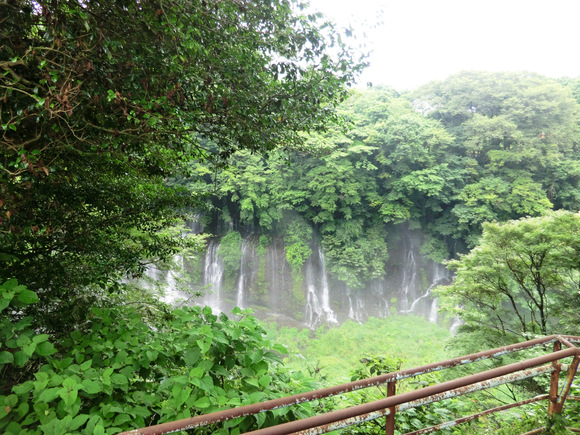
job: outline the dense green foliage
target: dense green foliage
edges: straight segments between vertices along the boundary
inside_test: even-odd
[[[20,1],[0,3],[0,165],[0,262],[0,280],[15,278],[39,294],[40,299],[35,316],[53,330],[59,328],[56,311],[69,319],[72,304],[87,311],[93,302],[91,297],[126,276],[140,276],[148,262],[166,259],[195,240],[161,231],[178,223],[185,209],[200,204],[194,196],[164,182],[168,177],[186,176],[192,161],[222,161],[238,149],[266,152],[281,146],[298,148],[304,141],[303,132],[324,130],[329,122],[338,120],[334,106],[346,97],[346,88],[361,65],[322,16],[304,14],[300,2],[144,1]]]
[[[136,308],[120,305],[106,308],[93,307],[90,318],[55,346],[50,342],[48,334],[37,334],[32,327],[33,318],[27,317],[11,323],[6,317],[0,325],[0,338],[3,350],[0,354],[0,372],[2,379],[0,394],[0,429],[2,433],[53,434],[70,433],[99,434],[112,433],[183,418],[220,409],[261,401],[317,387],[300,373],[282,369],[278,352],[286,353],[286,349],[264,339],[264,332],[253,317],[236,309],[239,320],[232,320],[223,314],[215,316],[208,307],[165,311],[163,316],[154,316],[145,323]],[[306,404],[296,408],[275,411],[232,421],[219,428],[199,429],[197,433],[238,433],[277,422],[311,415],[311,406]],[[39,301],[36,294],[12,280],[1,286],[0,313],[21,308]]]
[[[465,323],[462,330],[477,333],[479,343],[483,340],[490,345],[523,339],[535,336],[559,333],[577,334],[579,330],[577,306],[580,301],[580,215],[565,211],[558,211],[534,218],[527,218],[501,223],[486,223],[480,244],[468,254],[450,262],[449,266],[457,275],[452,285],[440,288],[438,293],[444,296],[449,309],[459,315]]]
[[[0,431],[6,433],[112,433],[315,388],[313,380],[279,365],[285,347],[271,344],[254,318],[236,308],[233,319],[205,308],[170,309],[127,280],[142,277],[149,263],[168,261],[179,251],[200,249],[204,239],[181,229],[189,211],[204,210],[206,228],[223,239],[218,253],[233,279],[240,266],[243,235],[254,233],[262,251],[275,238],[282,241],[293,278],[299,276],[317,238],[323,248],[329,273],[354,291],[385,275],[391,242],[400,228],[421,229],[424,254],[438,262],[477,247],[449,265],[458,273],[454,284],[441,292],[449,312],[458,312],[465,322],[457,342],[489,346],[539,334],[578,331],[579,216],[580,202],[578,145],[579,87],[577,79],[556,81],[528,73],[462,73],[403,96],[384,87],[346,93],[364,63],[351,53],[334,27],[318,15],[307,14],[301,1],[17,0],[0,2]],[[408,355],[411,317],[390,324],[373,319],[367,326],[349,323],[311,337],[309,332],[291,332],[309,343],[298,350],[317,363],[311,374],[355,378],[393,370],[402,358],[412,365],[422,364],[428,355]],[[314,404],[259,414],[207,429],[207,433],[236,433],[312,414]],[[462,405],[452,402],[399,415],[399,427],[407,431],[463,411]],[[413,333],[415,348],[439,345],[443,335],[426,327]],[[356,404],[383,394],[377,391],[331,401],[326,410]],[[304,302],[300,279],[295,279],[291,297],[296,304]],[[434,376],[400,386],[408,390],[440,379]],[[352,336],[360,350],[367,345],[366,356],[353,352]],[[363,426],[351,433],[372,433],[373,428]],[[431,360],[443,359],[443,354],[430,353]]]
[[[436,261],[441,261],[476,246],[484,222],[503,221],[528,216],[538,216],[551,209],[578,210],[580,206],[578,143],[578,120],[580,106],[569,88],[553,80],[535,74],[474,72],[461,74],[425,86],[411,95],[402,96],[389,89],[375,88],[354,92],[339,110],[351,127],[347,130],[335,128],[324,134],[311,135],[308,141],[311,153],[280,151],[267,160],[245,151],[231,156],[229,168],[216,174],[205,165],[194,168],[197,176],[182,183],[194,191],[213,182],[215,189],[209,203],[223,212],[212,215],[214,229],[218,233],[217,221],[229,221],[238,229],[250,228],[254,231],[284,238],[289,261],[299,267],[307,257],[310,233],[297,230],[297,225],[312,227],[324,250],[329,271],[352,288],[363,288],[371,279],[385,276],[384,265],[388,258],[388,233],[397,233],[399,223],[421,229],[425,237],[421,251]]]
[[[219,167],[232,154],[242,149],[265,154],[277,148],[303,148],[306,132],[324,131],[339,119],[336,110],[363,64],[346,45],[339,32],[319,14],[307,14],[300,1],[111,1],[41,1],[18,0],[0,3],[0,372],[0,430],[4,433],[108,433],[293,392],[310,384],[298,375],[283,371],[254,319],[238,311],[235,321],[198,308],[172,311],[126,280],[141,278],[150,263],[169,262],[178,251],[201,249],[204,238],[183,232],[182,223],[209,187],[195,194],[167,181],[171,177],[187,177],[194,162],[211,162]],[[305,405],[294,414],[283,411],[231,423],[233,433],[310,412]],[[240,243],[233,234],[221,255],[234,263]]]

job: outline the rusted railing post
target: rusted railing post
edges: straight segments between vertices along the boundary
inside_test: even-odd
[[[572,362],[569,366],[567,375],[566,380],[563,386],[558,399],[555,410],[556,413],[561,413],[570,388],[575,377],[580,363],[580,355],[576,354],[573,358]]]
[[[554,370],[551,375],[551,380],[549,394],[548,410],[548,414],[550,418],[554,415],[557,405],[558,400],[559,378],[560,370],[561,366],[559,361],[553,361],[552,364]],[[553,345],[553,351],[556,352],[561,350],[562,345],[560,341],[556,341]]]
[[[395,418],[396,406],[392,406],[394,407],[389,408],[390,413],[386,416],[386,420],[385,431],[386,435],[394,435],[395,427]],[[396,393],[396,381],[392,381],[387,383],[387,397],[394,396]]]

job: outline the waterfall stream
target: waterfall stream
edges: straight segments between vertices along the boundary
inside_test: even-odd
[[[223,264],[218,255],[219,243],[213,240],[209,242],[204,262],[204,268],[203,283],[206,294],[204,298],[204,304],[210,306],[214,312],[221,312],[221,300],[220,296],[224,269]]]
[[[437,316],[438,304],[436,298],[432,298],[431,293],[432,289],[439,285],[440,285],[449,280],[448,271],[442,265],[434,263],[434,271],[431,283],[424,293],[415,299],[408,310],[402,310],[401,313],[416,313],[421,314],[418,309],[421,303],[428,306],[428,309],[424,309],[425,313],[430,321],[435,322],[437,321]]]
[[[417,286],[417,275],[418,277],[417,263],[415,259],[415,254],[411,243],[403,267],[402,293],[401,296],[400,307],[401,311],[411,311],[408,309],[409,303],[409,298],[413,297],[413,293]]]
[[[326,269],[324,255],[320,246],[318,249],[311,254],[306,264],[305,281],[307,293],[306,298],[305,316],[307,325],[311,328],[313,328],[324,322],[333,323],[338,323],[337,317],[330,306],[330,294]]]
[[[192,301],[198,305],[209,305],[215,313],[228,312],[235,306],[254,309],[256,314],[268,318],[284,319],[288,324],[301,324],[310,328],[315,328],[323,324],[337,324],[349,319],[358,322],[364,322],[370,317],[386,317],[394,313],[411,313],[423,316],[433,322],[438,321],[438,301],[431,293],[433,288],[450,280],[450,275],[446,268],[423,257],[415,247],[420,245],[420,239],[407,230],[393,249],[393,262],[386,265],[386,276],[373,278],[363,288],[350,288],[343,282],[336,279],[327,271],[325,255],[319,243],[312,242],[312,252],[303,267],[301,276],[287,263],[283,240],[275,237],[265,248],[259,244],[259,237],[250,233],[241,239],[239,270],[227,272],[219,253],[220,239],[210,239],[203,257],[191,260],[176,256],[173,260],[177,270],[188,271],[188,276],[180,277],[177,271],[160,270],[153,266],[147,269],[148,283],[143,284],[154,290],[153,282],[165,289],[163,300],[173,304],[191,296],[180,291],[185,282],[189,282],[193,290],[201,292],[202,296]],[[193,231],[200,230],[197,222],[189,227]]]
[[[242,242],[241,251],[241,259],[237,293],[236,303],[239,308],[244,308],[245,301],[244,300],[244,295],[245,289],[247,285],[246,280],[246,272],[248,260],[247,252],[250,241],[250,238],[244,238]]]

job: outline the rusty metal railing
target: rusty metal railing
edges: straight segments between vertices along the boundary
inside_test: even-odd
[[[125,432],[123,434],[140,434],[144,435],[163,434],[202,427],[232,419],[346,393],[387,383],[387,398],[307,418],[249,432],[254,435],[310,434],[320,434],[386,416],[386,435],[394,434],[394,413],[403,410],[544,374],[551,374],[550,390],[547,395],[505,406],[512,407],[547,399],[549,403],[547,412],[550,416],[561,413],[580,361],[580,350],[572,343],[580,343],[580,337],[553,335],[419,367],[385,374],[379,376],[263,402]],[[410,377],[467,364],[553,343],[553,351],[547,354],[492,369],[402,394],[396,395],[396,382]],[[503,406],[408,434],[421,434],[456,425],[507,408]],[[567,372],[563,385],[559,387],[561,370]],[[566,358],[573,358],[569,366],[563,366],[560,361]]]

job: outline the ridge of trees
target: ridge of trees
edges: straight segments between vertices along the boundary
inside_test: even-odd
[[[216,173],[203,164],[195,168],[197,176],[180,182],[194,190],[212,184],[215,190],[208,200],[215,211],[211,216],[214,231],[218,220],[231,222],[238,228],[248,226],[268,234],[277,234],[294,242],[286,247],[288,253],[298,252],[300,239],[292,234],[302,234],[302,251],[307,253],[310,233],[299,228],[312,226],[321,240],[330,272],[353,288],[363,288],[370,279],[383,276],[388,253],[389,233],[395,233],[397,225],[404,223],[425,233],[423,252],[435,261],[442,261],[477,246],[483,223],[540,215],[551,209],[580,210],[580,163],[578,152],[578,119],[580,106],[569,87],[537,74],[466,72],[425,86],[408,95],[401,95],[389,89],[379,87],[355,91],[339,110],[351,127],[346,131],[337,128],[309,137],[310,154],[281,150],[268,160],[245,151],[231,156],[229,168]]]

